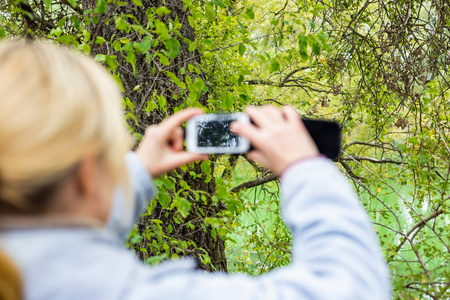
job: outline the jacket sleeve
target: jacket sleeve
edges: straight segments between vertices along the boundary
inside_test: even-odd
[[[123,187],[117,187],[113,195],[112,206],[109,219],[106,228],[113,231],[122,241],[126,239],[130,231],[140,215],[147,206],[149,200],[151,200],[155,195],[155,188],[152,182],[151,176],[140,160],[139,156],[134,152],[129,152],[125,157],[130,180],[128,195],[127,194]]]
[[[190,263],[167,263],[162,266],[146,270],[146,275],[139,276],[142,280],[134,281],[130,299],[190,299],[194,300],[213,299],[271,299],[336,300],[369,299],[373,300],[390,299],[390,284],[386,265],[381,254],[376,236],[372,229],[371,223],[348,182],[331,161],[323,158],[316,158],[298,163],[285,172],[282,179],[282,208],[283,216],[293,235],[293,261],[289,266],[275,270],[259,277],[251,277],[240,274],[208,274],[198,271],[193,271]]]

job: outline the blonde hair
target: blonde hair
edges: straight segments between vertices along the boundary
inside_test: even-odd
[[[17,300],[24,299],[23,294],[23,285],[21,275],[18,269],[12,261],[0,250],[0,299],[5,300]]]
[[[131,141],[123,120],[121,105],[121,95],[113,78],[104,68],[89,58],[66,49],[41,42],[32,44],[16,41],[0,42],[0,200],[22,209],[33,205],[30,201],[30,197],[63,179],[78,163],[87,154],[97,154],[115,184],[127,184],[127,174],[123,155],[130,149]]]

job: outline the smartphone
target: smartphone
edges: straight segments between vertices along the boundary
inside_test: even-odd
[[[233,154],[246,153],[250,148],[250,144],[247,138],[236,135],[229,130],[230,122],[237,121],[245,123],[250,123],[250,119],[246,113],[231,113],[229,114],[210,114],[198,115],[190,119],[186,125],[186,147],[189,152],[197,153],[220,154],[224,154],[228,153]]]
[[[248,116],[244,113],[232,113],[230,114],[207,114],[195,116],[187,122],[186,131],[186,144],[188,152],[214,154],[223,154],[227,153],[236,154],[245,153],[253,149],[247,139],[234,134],[229,129],[229,124],[234,121],[239,121],[247,123],[252,123]],[[341,142],[341,127],[338,122],[331,121],[302,118],[303,123],[317,146],[320,153],[335,161],[339,158]]]

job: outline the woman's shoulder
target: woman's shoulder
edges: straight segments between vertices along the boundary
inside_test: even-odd
[[[19,230],[2,235],[1,244],[5,251],[18,266],[24,279],[26,293],[32,299],[113,299],[127,289],[128,276],[142,272],[145,267],[138,260],[134,254],[119,243],[108,232],[100,230],[84,229],[63,228],[57,229]]]

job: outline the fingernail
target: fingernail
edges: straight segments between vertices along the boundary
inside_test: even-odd
[[[230,124],[229,128],[231,132],[235,132],[239,127],[239,123],[235,122],[234,122]]]

